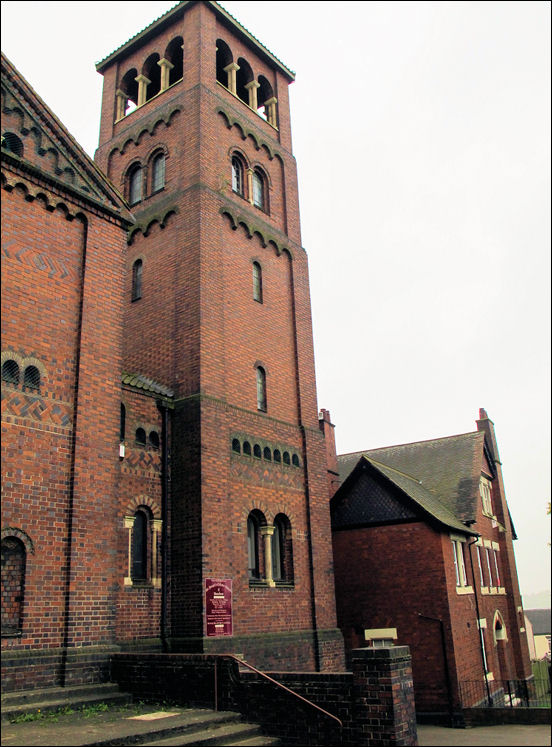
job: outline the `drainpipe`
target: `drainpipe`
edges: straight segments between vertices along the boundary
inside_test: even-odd
[[[477,619],[477,627],[479,639],[481,658],[483,672],[489,706],[492,706],[492,700],[485,664],[485,656],[483,646],[483,642],[480,629],[480,615],[478,597],[476,589],[477,586],[474,571],[473,559],[471,549],[472,545],[476,544],[478,540],[474,540],[467,543],[473,582],[474,584],[474,595]]]
[[[449,726],[454,727],[454,715],[453,706],[452,687],[448,662],[444,624],[442,619],[428,616],[418,612],[417,615],[422,618],[433,621],[438,622],[440,626],[440,633],[444,664],[447,689],[447,694],[449,710]]]
[[[167,588],[168,582],[167,545],[168,529],[167,525],[168,509],[169,473],[168,467],[169,463],[168,426],[169,422],[169,410],[166,403],[162,400],[158,400],[156,404],[162,415],[162,429],[161,486],[161,516],[162,520],[161,541],[161,602],[160,625],[160,634],[163,653],[167,653],[168,647],[166,632],[167,608]]]

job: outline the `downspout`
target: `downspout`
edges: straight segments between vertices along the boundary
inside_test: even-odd
[[[480,629],[480,615],[478,597],[476,590],[477,586],[474,571],[473,559],[471,549],[472,545],[476,544],[478,540],[474,540],[467,543],[474,586],[474,595],[477,619],[477,626],[480,648],[482,666],[487,695],[489,706],[492,706],[492,700],[485,664],[485,656],[483,648],[483,642]]]
[[[302,441],[303,465],[305,483],[306,515],[307,520],[309,576],[311,589],[311,618],[313,627],[315,672],[321,671],[320,641],[319,637],[316,605],[313,548],[312,544],[313,540],[311,516],[311,502],[308,469],[306,430],[302,420],[301,394],[299,370],[299,363],[297,333],[297,319],[295,297],[294,269],[291,255],[286,251],[290,273],[291,307],[293,326],[293,331],[295,370],[298,418]]]
[[[88,224],[87,218],[82,218],[82,253],[80,287],[75,358],[75,382],[73,404],[73,425],[71,437],[71,459],[68,497],[67,556],[67,566],[64,595],[64,613],[60,678],[60,686],[65,688],[67,679],[67,662],[70,631],[71,593],[72,557],[74,526],[76,450],[80,385],[80,375],[81,345],[83,329],[84,301],[87,252]]]
[[[441,646],[442,646],[444,664],[447,690],[447,695],[449,710],[449,726],[454,727],[454,716],[452,692],[452,686],[448,662],[444,624],[442,619],[428,616],[418,612],[417,615],[422,618],[434,621],[439,623],[440,627]]]
[[[168,580],[167,545],[168,529],[167,525],[168,509],[169,475],[169,451],[168,436],[169,410],[167,404],[162,400],[157,400],[157,406],[162,415],[162,429],[161,486],[161,516],[162,520],[161,537],[161,599],[160,622],[160,634],[162,650],[166,654],[168,650],[168,646],[166,632],[167,610],[167,602],[168,596],[167,592]]]

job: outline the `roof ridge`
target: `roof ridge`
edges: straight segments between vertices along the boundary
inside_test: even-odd
[[[387,464],[364,456],[363,458],[377,466],[381,466],[386,468],[386,469],[410,479],[420,485],[423,485],[422,481],[407,473],[406,473]]]
[[[186,4],[188,0],[178,0],[180,1],[156,18],[151,21],[139,31],[129,38],[110,53],[105,56],[96,63],[96,67],[102,64],[103,62],[116,53],[139,36],[151,26],[176,9],[180,5]]]
[[[430,439],[424,439],[424,440],[408,442],[400,444],[393,444],[382,447],[377,447],[373,449],[365,449],[346,453],[337,455],[339,457],[337,458],[357,455],[363,455],[369,452],[382,451],[388,449],[427,443],[449,440],[454,438],[458,438],[466,436],[484,436],[484,433],[479,431],[471,431],[464,433]]]

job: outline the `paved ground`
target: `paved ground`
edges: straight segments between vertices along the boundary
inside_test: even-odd
[[[70,714],[59,715],[55,721],[50,718],[16,724],[3,723],[1,743],[4,747],[25,747],[32,745],[43,747],[70,747],[118,737],[128,733],[129,720],[138,715],[149,714],[160,707],[141,704],[136,704],[119,708],[111,708],[106,712],[89,713],[88,718],[77,712]],[[506,725],[502,726],[487,726],[464,729],[454,729],[443,727],[420,725],[418,729],[418,739],[420,747],[428,747],[432,745],[445,747],[445,745],[475,747],[490,745],[499,745],[503,747],[513,745],[541,747],[551,745],[551,734],[549,726]],[[186,709],[170,708],[171,715],[165,721],[178,717],[175,713],[186,711]],[[146,727],[146,723],[133,721],[138,732]],[[158,717],[163,714],[154,714]]]
[[[453,745],[458,746],[477,747],[489,745],[499,745],[503,746],[516,745],[538,746],[551,745],[551,731],[549,726],[535,725],[517,725],[483,726],[464,729],[454,729],[443,727],[424,725],[418,725],[418,739],[420,747]]]

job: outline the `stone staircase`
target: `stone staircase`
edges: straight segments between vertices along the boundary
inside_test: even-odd
[[[281,744],[278,739],[264,735],[259,725],[244,722],[240,713],[178,706],[156,710],[157,706],[149,704],[134,704],[128,709],[117,708],[132,703],[131,696],[118,690],[117,685],[109,683],[100,685],[57,688],[2,694],[2,745],[13,747],[56,745],[56,747],[125,745],[129,744],[162,746],[187,745],[267,746]],[[87,718],[79,708],[108,704],[108,709],[95,711]],[[26,714],[39,714],[43,717],[24,721],[20,719]],[[57,718],[44,718],[45,714],[60,712]],[[8,723],[19,717],[20,723]]]
[[[43,714],[52,713],[66,707],[77,708],[105,703],[109,705],[123,705],[132,702],[132,695],[120,692],[118,685],[114,683],[99,684],[64,687],[58,687],[3,693],[1,697],[1,721],[9,721],[18,716],[40,712]]]

